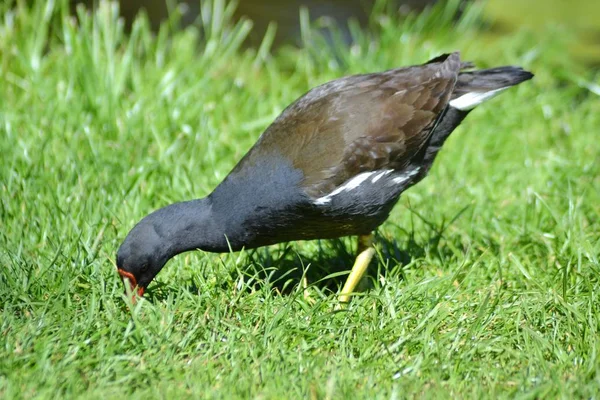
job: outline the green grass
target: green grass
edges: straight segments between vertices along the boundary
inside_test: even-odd
[[[215,21],[201,29],[176,30],[176,16],[153,37],[142,17],[125,36],[115,10],[105,3],[93,16],[79,9],[79,22],[68,16],[62,2],[37,2],[30,8],[20,3],[16,12],[1,4],[0,44],[0,397],[169,398],[447,398],[452,397],[597,398],[600,386],[600,168],[598,75],[564,56],[571,40],[558,25],[540,32],[524,30],[481,43],[481,7],[471,8],[456,25],[452,23],[453,6],[441,7],[402,23],[394,17],[373,15],[371,36],[353,27],[356,44],[350,48],[340,44],[328,50],[312,30],[302,31],[307,48],[270,51],[268,36],[259,51],[239,49],[250,23],[226,24],[230,10],[215,5]],[[353,300],[347,311],[333,312],[337,280],[326,276],[352,263],[353,240],[292,243],[246,253],[222,254],[195,252],[174,258],[151,286],[146,299],[129,310],[114,265],[115,251],[133,224],[150,211],[172,202],[205,196],[220,182],[282,108],[314,85],[345,75],[416,63],[456,48],[481,66],[519,64],[537,73],[535,79],[507,92],[473,112],[447,143],[428,178],[405,194],[379,232],[379,256],[371,271],[372,288]],[[305,299],[299,276],[307,274],[311,300]]]
[[[570,45],[565,49],[567,56],[589,63],[595,63],[597,66],[600,61],[600,44],[598,39],[600,32],[600,19],[596,17],[600,14],[600,2],[593,0],[575,0],[571,1],[555,0],[487,0],[484,8],[483,14],[491,25],[493,30],[504,31],[524,26],[537,31],[541,35],[548,25],[552,24],[561,29],[567,35],[572,37]]]

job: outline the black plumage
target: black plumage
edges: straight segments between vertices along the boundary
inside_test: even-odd
[[[285,109],[217,188],[207,198],[169,205],[145,217],[130,232],[118,252],[117,265],[122,276],[139,288],[140,294],[170,258],[182,252],[197,249],[216,252],[254,248],[286,241],[334,238],[349,235],[367,236],[386,219],[402,192],[425,177],[443,143],[473,107],[502,90],[531,78],[532,74],[517,67],[504,67],[475,71],[464,71],[473,64],[461,62],[458,53],[438,57],[425,64],[378,73],[350,76],[332,81],[313,89]]]

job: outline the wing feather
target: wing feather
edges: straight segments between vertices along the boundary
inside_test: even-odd
[[[402,170],[427,142],[437,121],[446,108],[455,85],[461,65],[458,53],[452,53],[423,65],[392,70],[376,74],[356,75],[329,82],[310,91],[287,108],[263,134],[257,143],[240,164],[251,164],[253,159],[266,149],[285,156],[304,176],[302,187],[313,199],[330,193],[349,179],[363,172],[384,169]]]

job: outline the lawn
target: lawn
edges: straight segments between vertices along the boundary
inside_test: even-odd
[[[36,1],[32,6],[0,4],[0,398],[324,398],[597,398],[600,391],[600,74],[567,56],[575,37],[559,25],[492,36],[477,4],[455,21],[453,4],[404,20],[375,12],[370,35],[353,26],[354,45],[349,48],[332,35],[333,47],[304,23],[304,48],[270,49],[271,30],[258,50],[241,47],[251,22],[228,23],[231,10],[215,0],[211,20],[201,28],[177,29],[177,12],[154,36],[141,16],[126,35],[116,8],[105,2],[94,15],[80,9],[77,19],[69,16],[63,1]],[[536,77],[476,109],[448,141],[427,179],[405,193],[378,234],[378,255],[370,270],[370,288],[355,298],[345,310],[335,311],[337,289],[352,261],[354,240],[299,242],[233,254],[188,253],[171,260],[139,303],[130,308],[114,265],[116,249],[134,223],[150,211],[172,202],[206,196],[225,176],[284,107],[313,86],[341,76],[424,62],[440,53],[456,50],[482,67],[512,64],[534,71]]]

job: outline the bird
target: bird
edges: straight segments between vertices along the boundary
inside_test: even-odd
[[[532,78],[533,74],[519,67],[507,66],[477,70],[472,62],[461,62],[459,51],[441,55],[423,64],[379,72],[346,76],[315,87],[284,109],[222,182],[207,197],[170,204],[147,215],[132,228],[117,251],[116,264],[128,292],[141,297],[148,286],[169,260],[180,253],[196,250],[219,253],[249,249],[285,242],[336,238],[350,236],[357,236],[357,256],[338,298],[341,304],[349,301],[375,253],[373,233],[387,218],[403,192],[420,181],[428,174],[438,153],[451,133],[475,107],[509,88]]]

